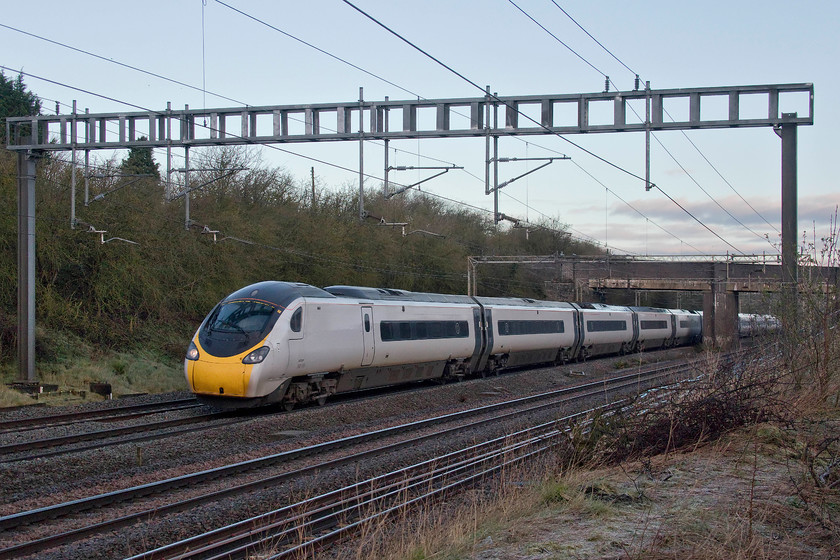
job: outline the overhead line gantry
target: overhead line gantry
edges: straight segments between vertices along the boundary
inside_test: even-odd
[[[34,381],[35,187],[36,159],[46,151],[126,149],[142,147],[176,149],[222,145],[309,143],[328,141],[358,141],[360,146],[360,192],[363,196],[362,152],[364,140],[385,140],[387,170],[387,141],[405,139],[486,137],[486,191],[498,196],[498,175],[490,189],[490,170],[499,160],[496,150],[491,158],[490,143],[506,136],[558,135],[625,132],[643,132],[646,136],[645,168],[649,170],[649,136],[656,131],[724,128],[773,127],[782,139],[782,263],[784,284],[795,286],[796,279],[797,216],[796,152],[798,126],[813,124],[814,90],[812,83],[781,84],[642,90],[591,93],[512,96],[490,95],[465,98],[367,101],[362,98],[351,102],[295,105],[173,110],[74,114],[7,118],[6,126],[8,149],[18,152],[19,278],[19,381]],[[741,100],[745,96],[767,100],[765,116],[754,118],[741,118]],[[780,97],[807,95],[807,115],[780,112]],[[703,119],[703,100],[726,98],[728,109],[725,118]],[[594,124],[590,116],[594,104],[612,104],[612,122]],[[688,113],[678,120],[665,121],[665,103],[687,101]],[[627,106],[634,101],[645,104],[646,122],[627,122]],[[434,111],[434,126],[423,128],[417,114]],[[559,122],[568,106],[576,116],[573,122]],[[645,176],[646,189],[652,186],[648,171]],[[364,217],[363,199],[360,195],[360,217]],[[296,130],[295,120],[302,120],[302,130]],[[117,133],[109,133],[108,125],[116,125]],[[499,112],[504,111],[504,126],[499,121]],[[497,202],[494,219],[500,219]],[[401,118],[389,119],[398,111]]]

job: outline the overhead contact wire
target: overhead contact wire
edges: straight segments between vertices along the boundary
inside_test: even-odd
[[[111,63],[198,91],[231,101],[244,106],[252,106],[248,103],[207,90],[205,81],[201,88],[156,73],[87,51],[82,49],[4,24],[0,24],[1,26],[16,32]],[[286,32],[256,17],[235,8],[224,2],[219,1],[219,3],[244,16],[305,45],[385,82],[390,84],[414,96],[421,97],[414,92],[397,85],[342,58],[334,55],[308,42]],[[460,204],[482,212],[491,213],[489,210],[464,203],[456,200],[441,196],[440,198],[456,204]],[[454,165],[452,162],[422,154],[423,159]],[[395,151],[415,155],[421,155],[402,149],[394,148]],[[479,181],[484,181],[471,172],[463,170],[469,175]],[[206,4],[206,0],[202,0],[202,20],[204,16],[203,8]],[[535,146],[557,153],[561,153],[535,144]],[[72,105],[52,100],[68,107]],[[586,239],[596,239],[581,233]],[[538,209],[530,208],[544,216]],[[436,194],[417,190],[434,196]],[[204,50],[202,50],[203,64],[204,66]],[[515,198],[511,197],[522,205],[523,203]],[[382,145],[373,141],[369,141],[375,144]]]
[[[608,76],[607,75],[583,57],[534,18],[511,0],[507,0],[523,14],[542,29],[588,65],[604,77]],[[764,237],[758,234],[746,226],[725,209],[704,190],[699,184],[685,169],[679,161],[667,150],[659,139],[654,135],[656,140],[683,170],[703,191],[708,196],[726,213],[738,223],[760,238],[766,240]],[[714,234],[718,238],[741,254],[745,254],[714,231],[693,214],[688,211],[684,206],[677,204],[680,208],[696,221],[702,225],[706,229]],[[667,194],[664,190],[657,186],[657,189],[665,195],[676,204],[675,200]],[[631,106],[631,108],[638,118],[640,117]],[[559,9],[559,6],[552,0],[552,1]],[[610,79],[610,83],[615,84]],[[587,35],[591,36],[587,31]],[[618,58],[613,55],[614,58]]]
[[[680,130],[685,138],[715,172],[740,199],[760,218],[769,226],[778,233],[779,231],[774,224],[770,222],[748,201],[741,194],[722,174],[712,162],[708,158],[702,150],[696,144],[684,130]],[[640,75],[632,69],[609,49],[604,45],[586,29],[560,5],[558,4],[556,0],[549,0],[580,29],[623,67],[636,76]],[[666,110],[664,111],[673,122],[675,120],[671,114]],[[601,75],[606,76],[604,73],[596,68],[596,69]],[[642,118],[635,112],[635,108],[632,112],[636,113],[637,118]],[[615,83],[610,80],[614,87],[618,88]],[[759,238],[766,239],[764,236],[758,235]],[[654,135],[658,142],[662,145],[658,138]],[[573,53],[578,54],[571,49]],[[739,223],[741,222],[736,219]]]
[[[477,89],[481,91],[491,98],[513,110],[523,117],[549,133],[561,139],[585,153],[610,166],[624,173],[641,181],[645,182],[645,179],[626,169],[589,150],[569,139],[552,131],[540,122],[521,112],[496,95],[488,93],[479,85],[398,33],[348,0],[341,0],[346,4],[354,9],[399,39]]]

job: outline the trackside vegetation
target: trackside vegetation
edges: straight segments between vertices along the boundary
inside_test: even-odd
[[[446,508],[423,506],[406,513],[399,523],[371,527],[344,557],[396,559],[456,558],[693,559],[833,558],[840,547],[840,289],[836,273],[840,259],[836,210],[828,237],[805,239],[802,264],[818,264],[828,268],[801,274],[797,297],[777,296],[769,304],[785,326],[781,334],[753,341],[747,352],[733,360],[707,350],[698,362],[693,380],[640,395],[619,410],[592,416],[557,437],[555,450],[530,465],[508,469],[503,475],[472,489]]]
[[[517,254],[596,253],[598,248],[575,240],[553,223],[527,234],[521,229],[495,227],[490,216],[417,193],[384,200],[378,188],[366,193],[366,209],[389,222],[407,223],[406,228],[383,226],[380,219],[358,220],[358,188],[351,186],[331,188],[316,182],[314,194],[310,180],[299,181],[281,169],[267,166],[248,148],[193,149],[192,166],[207,170],[191,174],[190,227],[185,229],[184,197],[169,199],[151,151],[133,150],[130,154],[99,162],[89,179],[88,205],[83,204],[84,178],[77,168],[77,222],[70,228],[71,172],[69,155],[52,154],[38,162],[36,190],[37,309],[36,360],[45,373],[59,361],[76,362],[67,350],[112,361],[111,352],[145,355],[170,366],[180,360],[191,335],[206,313],[225,295],[249,283],[270,279],[307,282],[315,285],[352,284],[446,293],[465,293],[467,255]],[[16,157],[6,150],[0,151],[0,202],[6,210],[0,217],[0,348],[6,382],[14,378],[17,282]],[[544,297],[541,280],[528,270],[504,265],[481,277],[481,294]],[[175,387],[183,387],[178,375],[173,378]]]
[[[36,203],[36,361],[40,382],[83,387],[90,381],[109,381],[118,393],[184,389],[179,363],[191,335],[206,313],[225,295],[247,284],[268,279],[306,282],[314,285],[353,284],[447,293],[465,292],[467,255],[597,253],[598,247],[572,239],[563,226],[548,220],[535,229],[496,228],[489,215],[415,192],[385,200],[378,185],[365,194],[367,210],[379,219],[358,220],[358,186],[325,184],[315,176],[299,180],[280,168],[264,164],[256,151],[243,147],[193,149],[190,182],[190,224],[186,228],[183,174],[174,173],[169,187],[151,148],[137,148],[105,157],[95,154],[87,178],[78,162],[74,171],[69,154],[47,153],[37,164]],[[0,153],[0,245],[0,372],[5,382],[15,379],[17,323],[17,185],[16,154],[6,150],[4,140]],[[481,279],[481,294],[544,297],[541,280],[525,269],[501,266]],[[41,101],[21,80],[0,74],[0,122],[7,117],[40,114]],[[76,222],[71,224],[70,213],[72,174],[76,179]],[[24,401],[0,385],[0,403]],[[404,228],[382,225],[382,221],[409,224]]]

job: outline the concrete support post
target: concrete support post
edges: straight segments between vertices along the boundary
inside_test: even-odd
[[[35,264],[36,260],[35,245],[35,205],[36,153],[30,151],[18,153],[18,324],[18,383],[36,383],[35,366]]]
[[[733,348],[738,339],[738,324],[739,294],[735,292],[727,292],[718,288],[716,283],[711,292],[703,292],[703,339],[704,344],[725,350]]]

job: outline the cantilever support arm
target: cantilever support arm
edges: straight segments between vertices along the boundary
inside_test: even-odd
[[[442,169],[442,171],[415,183],[403,187],[385,195],[389,199],[408,190],[442,175],[453,169],[463,169],[463,167],[454,165],[447,167],[422,167],[406,166],[388,167],[385,171],[392,171],[390,170],[400,171],[424,169],[432,170],[437,169]]]
[[[549,165],[556,160],[567,160],[572,159],[568,156],[564,156],[560,157],[540,158],[500,158],[497,160],[501,163],[519,161],[538,160],[543,161],[547,160],[545,163],[518,176],[501,183],[494,187],[490,188],[488,194],[500,189],[516,181]]]

